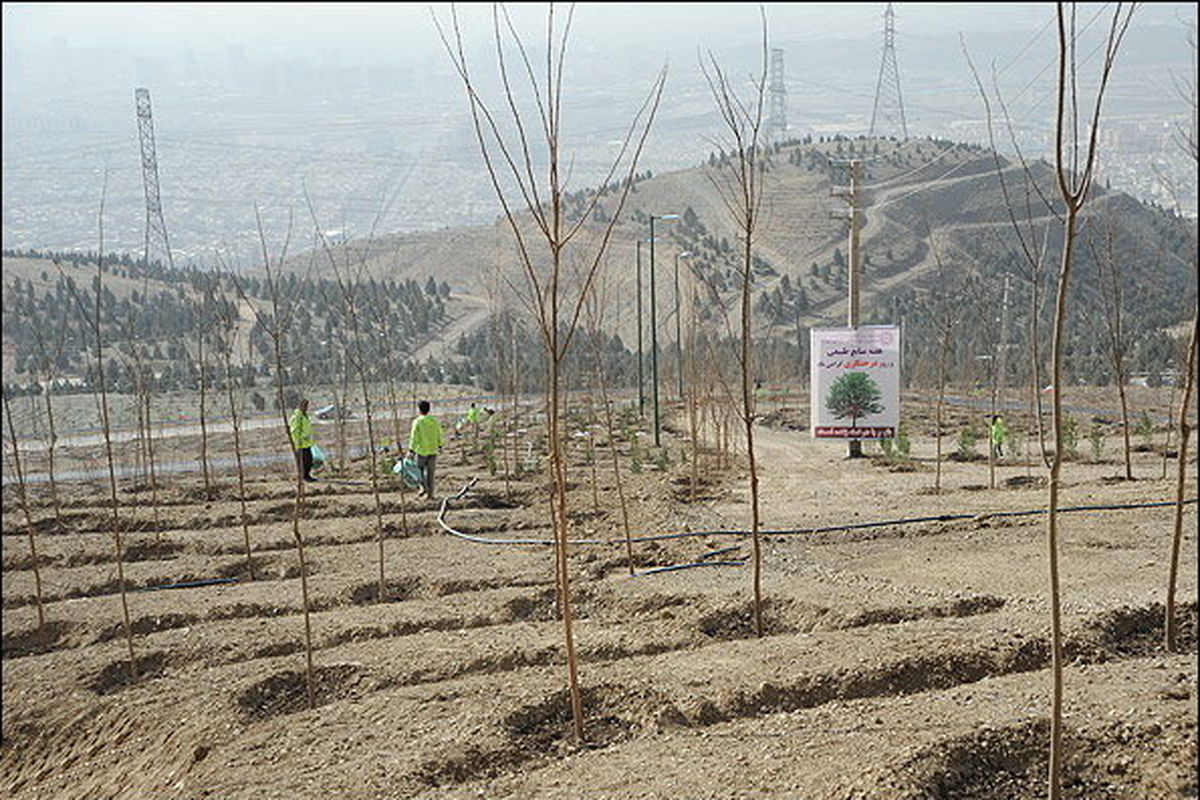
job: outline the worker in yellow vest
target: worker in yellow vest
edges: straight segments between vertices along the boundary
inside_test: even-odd
[[[315,443],[312,425],[307,413],[309,404],[307,398],[302,398],[293,412],[289,420],[289,431],[293,448],[295,452],[299,471],[299,476],[303,481],[312,482],[316,480],[311,474],[313,463],[312,447]]]
[[[992,446],[994,450],[995,457],[1000,458],[1004,457],[1003,447],[1007,440],[1008,436],[1008,431],[1003,418],[999,415],[993,415],[990,428],[990,438]]]
[[[415,455],[417,466],[423,477],[423,494],[430,499],[434,499],[434,480],[436,457],[443,444],[443,434],[439,421],[430,414],[430,403],[423,399],[418,405],[420,416],[414,418],[411,427],[408,448],[409,452]]]
[[[471,426],[472,434],[472,445],[477,448],[478,444],[479,424],[481,417],[481,412],[476,403],[472,402],[467,412],[466,416],[467,420]]]

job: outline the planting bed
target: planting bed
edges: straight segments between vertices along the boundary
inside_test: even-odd
[[[693,502],[682,439],[669,435],[670,466],[622,474],[634,536],[708,530],[710,534],[634,542],[634,578],[629,575],[620,507],[607,449],[597,448],[598,505],[582,448],[572,456],[572,538],[569,565],[586,739],[572,740],[562,626],[557,618],[545,476],[529,475],[506,485],[478,456],[442,458],[438,489],[444,497],[478,476],[470,492],[447,504],[446,523],[487,543],[450,535],[437,521],[439,505],[409,497],[404,520],[395,485],[384,491],[384,596],[381,603],[374,503],[364,465],[311,486],[299,526],[306,543],[315,708],[307,705],[305,626],[288,475],[256,473],[248,489],[254,580],[246,563],[235,475],[221,471],[215,496],[206,497],[198,474],[164,478],[156,532],[147,491],[126,492],[124,564],[137,674],[130,674],[106,486],[67,484],[61,530],[42,488],[32,497],[47,625],[39,632],[29,540],[15,490],[5,487],[3,542],[3,742],[0,748],[0,795],[9,798],[841,798],[1021,800],[1045,796],[1050,688],[1045,517],[1001,514],[1045,507],[1044,469],[1006,461],[990,490],[987,462],[944,462],[941,492],[933,492],[933,441],[917,435],[909,464],[846,460],[844,444],[815,442],[779,413],[758,430],[764,529],[779,531],[763,540],[764,636],[755,636],[750,538],[726,532],[749,527],[749,492],[743,466],[719,472],[707,457]],[[1065,798],[1193,798],[1197,796],[1196,506],[1189,505],[1179,587],[1182,652],[1168,654],[1161,643],[1173,509],[1162,507],[1071,512],[1061,518],[1065,660]],[[1064,470],[1063,506],[1137,505],[1173,499],[1157,453],[1136,453],[1134,481],[1114,480],[1119,463],[1070,463]]]

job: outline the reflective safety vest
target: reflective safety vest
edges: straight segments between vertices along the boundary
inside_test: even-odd
[[[418,455],[424,456],[435,455],[443,444],[442,430],[439,422],[434,416],[426,414],[416,417],[412,423],[409,440],[408,448]]]
[[[293,446],[297,449],[311,447],[314,443],[313,429],[308,415],[296,408],[289,421],[289,430]]]

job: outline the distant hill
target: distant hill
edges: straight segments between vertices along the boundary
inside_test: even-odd
[[[980,146],[927,139],[908,140],[834,138],[788,142],[771,148],[766,174],[763,220],[755,240],[755,334],[782,343],[805,350],[808,327],[846,324],[847,201],[834,192],[849,187],[847,160],[860,159],[864,214],[860,236],[865,268],[859,312],[864,323],[905,323],[907,363],[917,366],[931,357],[946,305],[959,322],[951,369],[960,378],[977,380],[983,354],[993,351],[1003,311],[1004,275],[1010,275],[1005,333],[1011,354],[1028,351],[1032,273],[1012,224],[1014,217],[1024,232],[1028,253],[1040,254],[1039,323],[1047,331],[1061,253],[1060,201],[1051,165],[1034,161],[1028,171]],[[1103,296],[1093,250],[1111,252],[1122,278],[1124,321],[1134,370],[1153,371],[1168,367],[1179,329],[1196,308],[1196,223],[1100,186],[1093,186],[1075,252],[1069,374],[1080,380],[1109,380],[1102,330]],[[739,266],[735,228],[711,183],[724,158],[713,152],[705,165],[660,175],[639,174],[612,235],[605,267],[609,305],[608,328],[635,347],[636,240],[649,236],[649,214],[680,214],[679,222],[657,222],[656,267],[660,326],[673,305],[674,256],[685,251],[694,254],[683,262],[684,295],[693,270],[732,303]],[[359,245],[370,274],[398,278],[433,273],[459,291],[499,299],[507,286],[526,286],[505,219],[490,225],[383,238]],[[592,242],[616,205],[617,184],[568,194],[564,203],[569,222],[576,219],[597,190],[602,202],[582,238]],[[1029,360],[1010,355],[1017,379]],[[297,255],[290,268],[310,269],[311,259]],[[648,283],[649,247],[642,246],[644,282]],[[674,340],[669,326],[660,332],[660,339]],[[979,325],[980,315],[991,317],[993,325]],[[1014,206],[1011,217],[1004,190]]]
[[[195,389],[200,384],[202,356],[208,385],[220,387],[223,382],[222,352],[230,352],[232,377],[242,387],[264,386],[269,397],[275,349],[270,334],[277,299],[288,380],[303,384],[324,383],[337,379],[344,359],[356,360],[355,338],[343,294],[335,278],[284,274],[273,290],[262,277],[173,268],[154,263],[147,268],[127,255],[106,255],[100,283],[101,333],[107,388],[117,392],[132,392],[139,374],[158,390]],[[89,391],[95,383],[95,335],[91,322],[96,310],[96,254],[46,254],[5,252],[3,259],[3,364],[5,385],[18,394],[36,384],[56,383],[63,392]],[[371,280],[351,285],[364,360],[377,373],[387,368],[414,374],[419,353],[447,329],[478,313],[477,304],[452,299],[449,286],[426,275],[424,281]]]
[[[808,327],[845,325],[848,250],[847,161],[861,161],[863,277],[861,322],[903,324],[907,378],[920,381],[931,377],[943,326],[951,323],[950,375],[959,382],[986,381],[1004,332],[1010,381],[1028,380],[1033,283],[1026,252],[1040,259],[1037,320],[1048,331],[1063,237],[1052,167],[1032,163],[1027,181],[1023,169],[978,146],[943,141],[833,138],[775,144],[766,160],[763,217],[754,242],[754,319],[764,377],[794,377],[807,355]],[[538,342],[532,325],[514,323],[524,311],[525,280],[505,218],[491,224],[344,243],[333,248],[345,274],[370,279],[358,296],[378,300],[369,316],[372,337],[388,342],[411,378],[494,383],[499,335],[514,341],[535,377]],[[1181,329],[1196,309],[1196,224],[1097,185],[1089,199],[1075,253],[1067,368],[1070,379],[1102,383],[1112,378],[1105,353],[1105,285],[1098,267],[1110,260],[1119,270],[1131,371],[1154,372],[1170,368]],[[717,302],[736,320],[739,260],[738,234],[711,181],[726,162],[723,153],[713,153],[702,166],[661,175],[638,174],[612,235],[603,266],[605,348],[618,358],[619,377],[629,380],[629,359],[636,348],[636,242],[649,236],[649,215],[678,214],[678,221],[659,220],[654,248],[660,345],[674,347],[674,268],[679,254],[681,293],[686,301],[697,288],[699,317],[713,325],[723,318]],[[4,258],[4,380],[29,380],[33,345],[25,324],[54,325],[65,301],[56,267],[43,259]],[[320,375],[329,357],[317,344],[348,336],[327,251],[295,253],[285,265],[287,294],[298,304],[295,347]],[[570,275],[579,273],[579,253],[594,246],[616,206],[620,184],[575,191],[564,198],[565,224],[575,224],[597,194],[598,204],[564,259]],[[197,295],[194,275],[159,273],[150,285],[150,300],[163,312]],[[117,308],[132,309],[126,298],[146,292],[144,275],[132,275],[128,259],[105,280]],[[265,374],[263,339],[248,308],[241,308],[248,361]],[[260,305],[265,298],[260,265],[244,265],[244,291]],[[651,247],[644,243],[641,252],[647,317]],[[161,336],[183,337],[188,323],[181,311]],[[180,360],[163,353],[163,366],[187,382]],[[86,373],[86,359],[74,358],[64,369]],[[75,282],[86,288],[94,273],[83,269]],[[85,333],[78,323],[68,323],[75,340]],[[48,293],[61,305],[52,308],[39,298]],[[225,295],[237,298],[228,278]]]

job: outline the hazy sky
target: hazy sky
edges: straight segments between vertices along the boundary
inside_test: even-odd
[[[197,220],[194,240],[224,224],[230,197],[259,196],[285,209],[301,179],[338,190],[343,205],[378,196],[379,181],[401,182],[393,172],[414,163],[412,198],[450,193],[402,210],[424,227],[462,222],[451,211],[478,216],[490,213],[490,186],[469,188],[480,175],[467,106],[430,14],[449,25],[448,3],[5,3],[3,7],[4,235],[16,230],[39,246],[89,240],[100,168],[111,169],[113,209],[124,203],[129,242],[141,242],[143,191],[132,96],[134,86],[151,89],[164,195],[176,219]],[[762,28],[757,3],[582,3],[575,6],[566,66],[567,143],[590,148],[578,160],[578,180],[591,180],[606,146],[620,137],[664,61],[670,65],[668,84],[643,163],[657,172],[695,165],[710,153],[719,123],[697,62],[708,51],[734,76],[759,70]],[[1056,54],[1054,3],[896,3],[896,48],[910,132],[971,140],[960,126],[983,115],[958,36],[962,33],[980,73],[995,74],[1015,120],[1035,137],[1051,117]],[[872,119],[886,3],[766,3],[769,44],[786,52],[787,118],[791,130],[852,132]],[[1122,51],[1105,113],[1173,124],[1186,109],[1176,89],[1196,55],[1187,45],[1187,30],[1195,30],[1196,6],[1190,2],[1140,5]],[[458,5],[476,80],[496,79],[491,40],[491,3]],[[1084,80],[1092,78],[1095,53],[1114,4],[1078,5]],[[545,36],[546,3],[518,3],[507,7],[523,40],[536,51]],[[565,24],[570,6],[555,5],[556,19]]]
[[[15,3],[4,3],[3,34],[4,44],[34,47],[59,39],[74,47],[120,47],[152,52],[158,50],[200,49],[238,44],[267,51],[277,48],[312,47],[380,51],[400,60],[437,46],[429,9],[448,19],[448,4],[392,3]],[[575,29],[577,37],[617,42],[650,41],[673,42],[715,37],[758,37],[757,5],[749,3],[581,3],[575,7]],[[1038,27],[1054,14],[1053,3],[899,3],[895,5],[899,35],[919,35],[974,30],[1018,30]],[[806,4],[800,3],[769,3],[765,6],[773,37],[810,40],[880,36],[883,3]],[[1147,4],[1137,12],[1142,19],[1169,19],[1176,14],[1186,14],[1189,4]],[[470,3],[459,6],[459,12],[473,30],[483,30],[491,4]],[[512,4],[509,11],[520,22],[540,24],[546,7],[539,3]],[[1094,3],[1080,6],[1082,15]],[[557,9],[565,16],[567,5]]]

